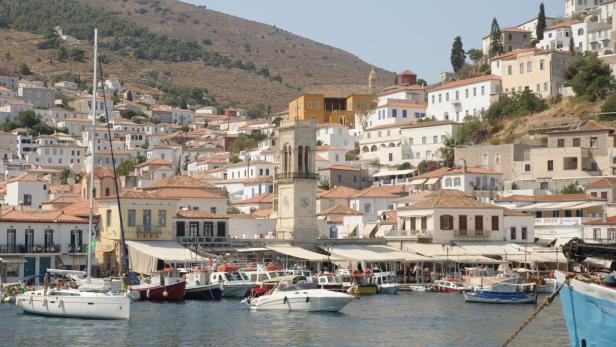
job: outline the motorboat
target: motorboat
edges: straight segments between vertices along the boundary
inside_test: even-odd
[[[204,269],[194,269],[186,274],[186,285],[184,299],[191,300],[220,300],[223,295],[223,285],[217,281],[211,281],[211,272]]]
[[[222,296],[229,298],[242,298],[246,296],[253,286],[251,282],[243,278],[239,272],[211,272],[210,275],[210,283],[219,283],[222,287]]]
[[[473,288],[468,287],[461,281],[454,278],[447,278],[445,279],[438,280],[434,282],[434,287],[438,292],[453,293],[461,293],[465,291],[469,291]]]
[[[174,301],[183,300],[186,288],[186,282],[180,275],[178,270],[168,268],[164,270],[150,273],[148,277],[141,280],[140,284],[131,287],[131,290],[139,294],[139,300],[162,301]]]
[[[324,274],[317,276],[316,281],[319,287],[319,288],[341,292],[345,290],[343,286],[343,283],[339,277],[333,274]]]
[[[365,272],[364,274],[359,274],[358,272],[354,272],[351,276],[352,282],[351,286],[347,289],[347,293],[354,295],[373,295],[378,293],[378,286],[370,281],[370,273]]]
[[[274,272],[269,272],[262,270],[257,270],[255,271],[248,271],[240,273],[244,279],[250,282],[252,286],[249,292],[248,296],[253,297],[257,297],[262,295],[272,289],[277,282],[272,280],[277,277],[280,277]]]
[[[465,292],[463,294],[466,302],[486,303],[503,304],[535,304],[537,301],[537,297],[536,293],[530,292],[500,292],[496,291],[474,290],[475,291]]]
[[[371,283],[377,285],[377,292],[380,294],[395,294],[400,290],[400,286],[393,272],[374,272],[370,280]]]
[[[93,284],[77,286],[76,282],[70,279],[69,273],[75,275],[86,274],[80,271],[57,270],[49,269],[49,273],[57,275],[61,272],[64,277],[56,280],[53,288],[49,288],[48,275],[45,276],[45,285],[43,289],[28,291],[16,295],[16,305],[22,308],[25,313],[52,316],[99,319],[130,319],[130,298],[122,291],[120,281],[98,281]]]
[[[338,312],[355,298],[350,295],[319,288],[317,284],[308,282],[304,276],[284,276],[270,292],[257,298],[248,298],[243,300],[252,310],[278,310],[295,311],[318,312]]]

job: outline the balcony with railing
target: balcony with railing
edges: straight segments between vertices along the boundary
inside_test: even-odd
[[[138,233],[160,233],[166,228],[162,227],[153,225],[137,225],[133,227],[129,227],[129,231],[131,229]]]
[[[580,217],[549,217],[545,218],[535,218],[535,226],[581,226],[584,218]]]
[[[454,230],[454,237],[458,240],[478,240],[489,239],[491,236],[491,231],[487,230],[480,231],[460,230]]]
[[[318,174],[307,172],[288,172],[286,173],[278,173],[275,175],[275,179],[314,179],[314,180],[318,179]]]
[[[180,244],[187,246],[192,245],[207,246],[224,245],[228,245],[230,242],[229,237],[223,236],[198,236],[192,237],[178,237],[177,240]]]
[[[0,254],[12,254],[35,253],[61,253],[61,246],[58,244],[4,244],[0,244]]]

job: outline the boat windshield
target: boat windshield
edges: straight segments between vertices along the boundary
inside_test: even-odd
[[[240,273],[236,272],[232,273],[226,273],[226,276],[227,280],[231,281],[235,281],[244,280],[244,279]]]
[[[290,281],[283,281],[285,282],[280,282],[277,289],[279,291],[295,291],[311,289],[318,289],[318,285],[314,284],[316,283],[300,282],[294,284]]]

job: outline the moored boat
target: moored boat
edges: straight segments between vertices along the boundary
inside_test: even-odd
[[[344,291],[343,284],[340,278],[333,274],[322,274],[316,277],[316,281],[319,287],[323,289],[342,292]]]
[[[132,291],[139,294],[139,300],[162,301],[176,301],[183,300],[186,288],[186,281],[181,278],[178,271],[174,269],[164,269],[166,270],[151,273],[149,278],[143,279],[140,284],[131,287]]]
[[[268,294],[255,298],[249,298],[242,300],[253,310],[278,310],[295,311],[318,312],[335,312],[339,311],[354,299],[351,295],[341,293],[319,288],[316,283],[307,282],[305,277],[301,276],[284,276]]]
[[[228,298],[241,298],[245,297],[253,286],[253,284],[249,281],[244,279],[239,272],[212,272],[210,275],[210,280],[211,284],[218,283],[222,286],[222,296]]]
[[[472,289],[466,286],[463,282],[453,278],[444,279],[438,280],[434,282],[434,286],[435,290],[439,292],[450,293],[461,293],[465,291],[469,291]]]
[[[377,285],[377,290],[379,294],[395,294],[399,291],[400,287],[393,272],[374,272],[371,278],[371,283]]]
[[[202,269],[192,269],[186,276],[186,288],[184,296],[184,299],[191,300],[220,300],[223,294],[223,288],[221,283],[211,281],[210,278],[211,273],[209,271]]]

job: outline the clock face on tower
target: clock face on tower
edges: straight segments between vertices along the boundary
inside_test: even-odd
[[[301,203],[302,207],[306,208],[307,207],[310,205],[310,201],[308,197],[304,197],[302,198],[301,199]]]

